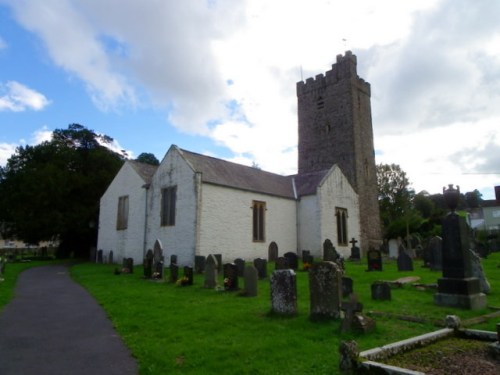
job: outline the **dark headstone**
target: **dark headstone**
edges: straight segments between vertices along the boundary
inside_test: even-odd
[[[310,259],[309,258],[311,255],[309,250],[302,250],[302,262],[305,263],[306,263],[306,259]]]
[[[349,295],[353,293],[353,279],[349,277],[345,276],[343,276],[342,279],[342,297],[345,298],[349,296]]]
[[[289,267],[287,259],[284,257],[278,257],[275,262],[275,270],[279,270],[288,269],[291,267]]]
[[[183,270],[184,272],[183,278],[187,279],[185,286],[186,285],[193,285],[194,272],[193,267],[187,266],[185,266]]]
[[[333,261],[335,262],[339,257],[339,255],[330,239],[325,239],[324,243],[323,244],[323,260],[326,261]]]
[[[360,260],[361,257],[360,248],[356,246],[357,240],[354,239],[356,238],[352,238],[351,241],[349,241],[352,245],[351,250],[351,254],[349,258],[349,259],[354,260]]]
[[[429,264],[431,271],[442,271],[442,238],[438,236],[434,236],[436,237],[431,238],[428,245],[429,249],[430,257]]]
[[[152,265],[154,278],[161,279],[163,278],[164,258],[162,246],[160,241],[157,239],[154,244],[153,251],[153,265]]]
[[[210,254],[207,258],[205,262],[205,270],[204,275],[205,273],[204,287],[212,289],[216,287],[217,285],[218,268],[217,264],[217,260],[214,255]]]
[[[363,306],[362,304],[358,302],[357,297],[352,293],[349,302],[341,302],[341,310],[344,311],[344,317],[341,324],[341,332],[343,333],[348,332],[352,330],[355,317],[356,313],[362,312]]]
[[[257,269],[258,273],[258,278],[261,279],[267,278],[267,260],[262,258],[257,258],[253,260],[254,266]]]
[[[178,274],[179,268],[177,264],[175,263],[171,263],[170,266],[170,282],[172,283],[176,283],[178,279]]]
[[[292,252],[288,252],[284,254],[284,258],[286,258],[287,259],[288,267],[294,270],[297,270],[298,266],[298,257],[296,253]]]
[[[314,264],[310,269],[309,274],[310,304],[310,317],[312,320],[335,319],[340,318],[341,289],[342,287],[342,271],[335,262],[322,262]]]
[[[126,258],[124,259],[123,260],[123,271],[126,273],[131,273],[132,275],[134,268],[134,263],[133,258]]]
[[[271,300],[271,311],[274,313],[284,315],[295,315],[297,312],[297,292],[296,275],[294,271],[290,269],[284,269],[280,270],[276,270],[272,273],[270,278]]]
[[[314,257],[312,255],[308,254],[303,256],[303,261],[304,267],[307,264],[310,268],[314,262]]]
[[[174,254],[170,256],[170,264],[177,264],[177,255]]]
[[[241,258],[238,258],[234,260],[234,264],[236,265],[238,274],[239,277],[243,277],[244,273],[245,265],[245,260]]]
[[[371,289],[372,299],[375,300],[391,300],[391,289],[389,284],[385,282],[375,282],[371,285]]]
[[[269,245],[268,250],[268,258],[269,262],[275,262],[278,257],[278,246],[276,242],[272,241]]]
[[[100,248],[97,252],[97,263],[102,264],[103,262],[103,250],[101,249]]]
[[[198,274],[200,274],[204,272],[206,259],[205,256],[200,255],[196,255],[195,258],[195,272]]]
[[[114,262],[114,257],[113,250],[110,250],[109,254],[108,259],[109,264],[113,264]]]
[[[258,272],[257,268],[251,265],[247,265],[244,270],[244,295],[249,297],[253,297],[257,296],[258,280]]]
[[[369,271],[382,271],[382,256],[380,251],[372,248],[367,252],[368,270]]]
[[[397,259],[397,263],[398,271],[413,271],[413,261],[411,257],[409,256],[405,250],[401,250]]]
[[[223,265],[224,289],[227,291],[234,291],[239,289],[238,280],[238,270],[237,266],[233,263],[227,263]]]
[[[154,256],[153,252],[150,248],[146,254],[146,258],[145,256],[143,264],[144,272],[144,276],[146,279],[150,279],[152,277]]]

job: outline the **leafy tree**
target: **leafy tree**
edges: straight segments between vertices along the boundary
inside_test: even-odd
[[[135,160],[139,162],[156,166],[160,164],[159,160],[156,158],[154,154],[150,153],[141,153]]]
[[[465,193],[464,198],[468,208],[479,208],[483,200],[482,199],[482,195],[476,188],[474,191]]]
[[[7,234],[30,243],[37,243],[44,240],[60,240],[60,255],[67,255],[72,251],[78,256],[87,256],[89,247],[96,244],[99,201],[105,190],[123,163],[123,156],[112,151],[105,146],[113,141],[110,137],[98,134],[78,124],[72,124],[66,129],[54,130],[52,139],[36,146],[18,147],[4,168],[0,169],[0,222],[5,223],[4,229]]]

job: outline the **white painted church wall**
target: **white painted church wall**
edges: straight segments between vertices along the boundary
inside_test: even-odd
[[[100,208],[99,225],[97,249],[102,249],[104,256],[109,257],[109,252],[113,249],[113,257],[115,263],[121,264],[123,259],[129,257],[134,259],[134,264],[141,264],[143,260],[144,228],[145,214],[145,206],[146,192],[142,187],[145,183],[130,164],[126,162],[115,177],[102,197],[100,201]],[[129,200],[128,222],[127,229],[121,230],[116,230],[117,222],[117,214],[119,197],[129,195]]]
[[[297,247],[296,238],[296,204],[294,200],[281,198],[208,184],[203,184],[201,198],[200,226],[198,255],[208,255],[212,253],[218,253],[223,254],[223,262],[230,262],[239,257],[249,261],[259,257],[267,259],[269,242],[275,241],[278,245],[280,254],[289,251],[296,251]],[[265,242],[254,242],[252,236],[252,204],[254,200],[266,202],[265,223]]]
[[[298,246],[299,252],[302,250],[309,250],[314,257],[322,257],[322,247],[320,231],[320,211],[318,202],[318,198],[316,195],[302,196],[299,202],[298,200]]]

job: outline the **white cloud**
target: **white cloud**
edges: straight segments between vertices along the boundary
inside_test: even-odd
[[[2,166],[6,165],[7,161],[15,151],[15,150],[18,145],[14,144],[4,143],[0,143],[0,166]]]
[[[42,143],[46,141],[50,141],[52,138],[53,131],[49,130],[47,126],[43,126],[42,128],[35,131],[32,136],[32,140],[31,144],[33,145],[37,145]]]
[[[51,103],[44,95],[16,81],[10,81],[4,84],[0,84],[0,111],[8,111],[19,112],[29,110],[33,110],[38,111],[43,109]]]

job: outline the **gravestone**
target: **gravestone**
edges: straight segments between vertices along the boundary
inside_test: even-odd
[[[201,255],[196,255],[195,258],[195,271],[197,274],[201,274],[204,272],[205,268],[206,257]]]
[[[162,246],[160,241],[157,239],[154,244],[153,249],[153,272],[155,273],[155,277],[161,279],[163,278],[163,272],[164,258]]]
[[[227,263],[223,266],[224,288],[227,291],[235,291],[239,289],[238,280],[238,270],[237,266],[233,263]]]
[[[398,256],[399,241],[396,239],[390,239],[388,242],[389,253],[389,257],[393,259],[396,259]]]
[[[124,258],[122,262],[122,272],[127,273],[133,273],[133,258]]]
[[[109,264],[113,264],[114,262],[114,257],[113,250],[110,250],[108,260]]]
[[[385,282],[378,281],[371,284],[371,295],[373,300],[391,300],[391,289],[389,284]]]
[[[185,286],[186,285],[193,285],[194,273],[193,267],[187,266],[185,266],[183,270],[184,272],[184,273],[183,277],[187,279]]]
[[[278,270],[289,269],[288,262],[286,258],[282,257],[278,257],[275,262],[275,270]]]
[[[444,219],[442,223],[442,273],[443,277],[438,280],[438,291],[434,296],[434,300],[437,305],[451,307],[456,307],[468,309],[481,309],[486,307],[486,296],[481,291],[479,279],[472,276],[471,255],[469,248],[469,229],[464,218],[459,216],[455,211],[459,196],[459,189],[453,189],[453,185],[449,185],[447,190],[443,189],[443,195],[444,199],[451,211]]]
[[[174,254],[170,256],[170,264],[177,264],[177,255]]]
[[[267,278],[267,260],[262,258],[256,258],[253,263],[258,272],[258,277],[259,279],[263,279]]]
[[[409,256],[405,250],[401,250],[399,255],[397,259],[397,263],[398,271],[413,271],[413,261],[411,257]]]
[[[339,258],[339,254],[337,252],[330,239],[325,239],[324,243],[323,244],[323,261],[333,261],[335,262]]]
[[[309,259],[311,255],[309,250],[302,250],[302,261],[303,263],[307,263],[306,259],[307,260]]]
[[[239,277],[243,277],[244,273],[245,265],[245,260],[241,258],[236,258],[233,263],[235,264],[237,268],[237,272]]]
[[[309,271],[310,308],[310,318],[313,320],[336,319],[340,317],[340,310],[342,282],[342,272],[339,266],[334,262],[327,262],[323,261],[312,266]]]
[[[345,276],[342,276],[342,296],[343,298],[347,297],[351,294],[353,293],[353,279],[349,277]]]
[[[292,252],[288,252],[284,254],[284,258],[286,258],[288,266],[288,268],[290,268],[294,270],[297,270],[298,266],[298,257],[296,253]]]
[[[356,246],[356,244],[358,241],[353,237],[350,242],[352,245],[351,250],[351,254],[349,259],[354,260],[359,260],[361,259],[361,255],[360,248]]]
[[[101,249],[99,249],[97,253],[97,263],[102,264],[103,262],[103,250]]]
[[[432,271],[442,271],[442,238],[438,236],[434,236],[436,237],[431,238],[429,242],[429,249],[430,255],[429,266]]]
[[[178,279],[179,268],[177,264],[175,263],[171,263],[169,267],[170,269],[170,282],[172,283],[176,283]]]
[[[150,248],[146,254],[146,258],[145,256],[143,264],[144,272],[144,277],[148,279],[152,277],[154,256],[153,252]]]
[[[481,264],[481,259],[479,255],[470,249],[468,250],[472,253],[470,254],[471,260],[471,266],[472,276],[478,278],[480,284],[480,288],[481,292],[485,294],[489,294],[491,289],[490,284],[487,279]]]
[[[223,273],[222,272],[223,265],[222,260],[222,254],[213,254],[217,260],[218,270],[219,274]]]
[[[345,301],[341,303],[341,309],[344,313],[344,316],[342,320],[341,327],[341,332],[343,333],[348,332],[352,330],[356,313],[362,312],[363,306],[362,304],[358,302],[357,297],[353,294],[351,294],[349,302]]]
[[[371,248],[367,253],[368,271],[382,271],[382,256],[380,251],[375,249]]]
[[[303,262],[304,266],[308,265],[310,268],[314,262],[314,257],[312,255],[308,254],[306,255],[304,255],[303,260],[304,258]]]
[[[214,255],[210,254],[207,258],[205,262],[205,269],[204,273],[205,277],[204,283],[204,287],[212,289],[216,287],[217,285],[218,268],[217,264],[217,260]]]
[[[297,312],[297,292],[296,275],[294,271],[290,269],[274,270],[270,277],[271,301],[271,312],[282,315],[295,315]]]
[[[275,262],[278,257],[278,246],[276,242],[272,241],[269,245],[268,250],[268,258],[269,262]]]
[[[244,295],[249,297],[253,297],[257,296],[258,282],[258,272],[257,268],[251,265],[247,265],[244,270]]]

